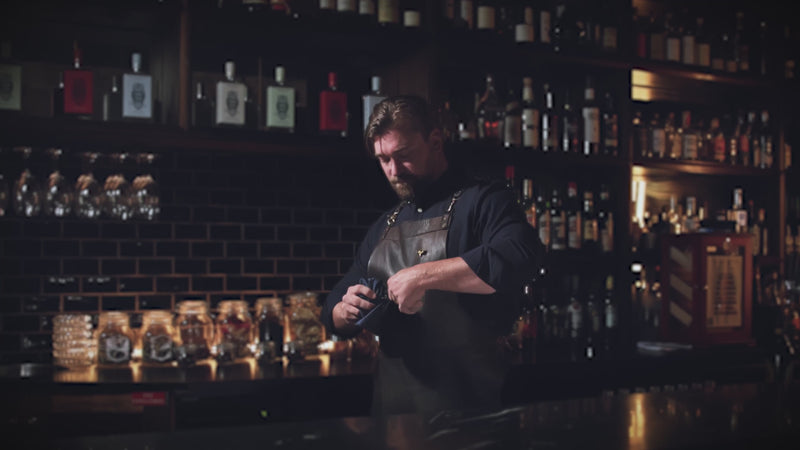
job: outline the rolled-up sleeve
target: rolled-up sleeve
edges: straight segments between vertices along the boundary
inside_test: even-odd
[[[523,283],[533,278],[541,265],[544,249],[537,232],[526,220],[524,214],[518,206],[511,191],[499,184],[495,183],[478,191],[474,206],[469,215],[466,226],[472,229],[472,235],[478,244],[460,255],[476,275],[499,292],[518,292]]]

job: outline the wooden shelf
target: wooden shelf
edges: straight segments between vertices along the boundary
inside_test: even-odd
[[[633,160],[634,168],[634,174],[638,171],[646,172],[651,175],[660,173],[664,174],[675,173],[679,173],[695,175],[739,176],[757,177],[771,177],[779,175],[778,169],[764,169],[749,167],[728,165],[707,161],[695,161],[669,160],[642,158],[637,158]]]
[[[714,71],[697,66],[689,66],[676,63],[642,60],[632,60],[630,63],[630,68],[651,72],[670,77],[694,81],[705,82],[740,87],[748,87],[762,89],[773,89],[777,82],[768,78],[763,78],[748,74],[729,73]]]

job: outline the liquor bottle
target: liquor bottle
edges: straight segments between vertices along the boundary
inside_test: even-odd
[[[131,65],[132,73],[124,73],[122,79],[122,115],[123,119],[131,119],[148,121],[153,119],[153,101],[152,78],[151,76],[142,72],[142,57],[140,53],[136,52],[131,55]]]
[[[357,6],[355,0],[335,0],[335,8],[338,15],[337,19],[341,19],[347,17],[354,17],[356,14]]]
[[[64,94],[63,111],[65,115],[82,119],[90,119],[94,111],[94,77],[91,71],[81,69],[81,60],[82,54],[77,42],[73,42],[73,69],[64,70],[63,74],[64,86]]]
[[[377,7],[377,14],[378,24],[383,27],[390,28],[399,26],[400,20],[399,0],[378,0]]]
[[[539,42],[547,45],[551,44],[551,25],[552,13],[551,15],[552,8],[549,1],[540,1],[538,10],[539,14],[538,27]]]
[[[760,232],[760,251],[762,256],[769,256],[769,248],[768,229],[767,224],[765,218],[765,208],[759,208],[758,213],[758,217],[757,222]]]
[[[404,28],[422,28],[422,16],[425,3],[419,0],[403,0],[402,5],[402,20]]]
[[[725,71],[729,73],[735,73],[739,71],[738,57],[738,53],[735,40],[730,33],[723,33],[723,44],[725,59]]]
[[[608,184],[602,184],[600,188],[599,198],[597,210],[597,230],[600,249],[602,253],[611,253],[614,249],[614,224],[612,206],[610,200],[610,192]]]
[[[710,152],[713,160],[719,163],[724,163],[728,154],[728,150],[726,147],[726,140],[718,117],[713,117],[710,122],[709,135]]]
[[[747,211],[744,207],[743,189],[738,187],[733,190],[733,199],[730,220],[735,221],[735,233],[741,233],[748,231],[748,220]]]
[[[235,65],[234,61],[226,61],[225,66],[225,80],[216,82],[216,105],[215,126],[223,126],[244,127],[246,118],[245,107],[245,101],[247,97],[247,88],[245,84],[236,80]]]
[[[696,64],[705,68],[711,68],[711,47],[709,39],[706,33],[705,20],[703,17],[696,17],[696,34],[695,38],[696,48]]]
[[[496,93],[493,76],[491,74],[486,76],[486,87],[484,92],[480,99],[477,111],[478,138],[499,142],[501,138],[500,133],[500,124],[503,114],[503,109]]]
[[[765,108],[761,113],[761,125],[759,135],[760,144],[762,155],[759,167],[763,169],[770,169],[773,165],[774,154],[773,137],[769,121],[769,112]]]
[[[595,213],[594,200],[594,195],[592,191],[586,190],[583,195],[583,208],[581,220],[582,226],[582,242],[581,247],[589,251],[594,252],[598,250],[599,244],[599,228],[598,217]]]
[[[570,283],[568,304],[566,308],[566,321],[567,339],[569,343],[569,350],[570,360],[574,362],[582,359],[584,348],[584,339],[585,327],[583,306],[579,300],[579,283],[576,274],[570,277]]]
[[[568,51],[572,43],[572,27],[570,23],[570,18],[567,11],[567,5],[565,0],[557,0],[554,9],[552,21],[550,37],[552,45],[553,51],[558,52]]]
[[[749,135],[751,144],[750,147],[751,165],[755,168],[760,168],[762,163],[761,159],[763,155],[762,142],[760,136],[760,132],[761,124],[756,124],[757,117],[755,111],[750,111],[748,116],[750,137]]]
[[[207,97],[204,91],[204,87],[202,82],[197,82],[196,85],[195,95],[192,102],[191,119],[192,128],[208,128],[212,126],[215,109],[215,106],[210,98]]]
[[[666,154],[671,159],[680,159],[682,155],[681,139],[679,127],[676,121],[676,116],[674,112],[668,112],[664,126],[664,130],[666,141]]]
[[[648,129],[644,122],[643,113],[639,110],[635,110],[632,121],[633,137],[634,155],[646,158],[652,157],[652,150],[649,145],[649,140]]]
[[[551,237],[550,202],[546,198],[546,191],[544,187],[540,185],[536,198],[536,202],[537,216],[536,223],[538,230],[540,240],[546,250],[550,250]]]
[[[604,10],[605,12],[602,16],[602,29],[601,46],[604,51],[611,52],[616,52],[619,46],[618,39],[620,24],[620,13],[612,6],[612,10]]]
[[[769,62],[770,42],[767,21],[763,19],[759,21],[759,42],[758,49],[752,61],[756,61],[758,65],[757,70],[758,75],[765,77],[772,74],[772,69]]]
[[[516,42],[516,26],[520,23],[524,23],[524,11],[520,2],[507,0],[497,0],[495,8],[495,32],[500,42]]]
[[[22,67],[11,59],[11,44],[7,41],[3,41],[0,45],[0,109],[5,110],[13,110],[18,111],[22,109]]]
[[[267,130],[274,131],[281,131],[292,133],[295,131],[296,121],[296,93],[294,88],[286,85],[286,76],[285,67],[279,65],[274,68],[274,84],[267,87],[265,93],[265,99],[266,119],[265,126]]]
[[[579,121],[578,114],[574,109],[570,100],[570,90],[567,86],[564,90],[564,101],[561,113],[561,150],[566,153],[577,153],[581,149],[579,133]]]
[[[118,79],[116,75],[112,75],[110,88],[108,92],[104,93],[102,105],[102,121],[118,121],[123,117],[121,116],[123,107],[122,104],[122,94],[119,87]]]
[[[569,182],[567,186],[567,199],[564,206],[564,210],[566,215],[567,248],[573,250],[577,250],[581,249],[583,229],[581,223],[582,219],[580,201],[578,194],[577,184],[574,182]]]
[[[362,96],[363,116],[363,130],[366,130],[369,120],[369,119],[374,107],[379,103],[386,98],[382,92],[382,78],[379,76],[371,76],[371,91],[368,93]],[[449,102],[446,103],[449,107]]]
[[[613,275],[607,275],[605,283],[604,311],[603,351],[607,355],[616,350],[618,343],[618,311],[616,297],[614,294],[614,280]]]
[[[599,107],[595,99],[594,79],[590,76],[587,76],[584,92],[584,102],[582,108],[582,151],[585,156],[596,155],[600,154],[600,114]]]
[[[554,188],[552,191],[550,206],[550,227],[551,229],[550,248],[555,251],[565,250],[567,245],[566,238],[567,231],[566,228],[566,219],[565,212],[562,207],[560,194],[558,188]]]
[[[613,96],[610,92],[605,92],[602,113],[602,154],[615,157],[619,154],[619,118],[618,113],[615,107]],[[634,139],[638,136],[634,133]]]
[[[455,29],[470,30],[474,29],[475,23],[475,15],[474,0],[458,0],[456,15],[454,25]]]
[[[456,142],[459,137],[459,123],[457,115],[452,109],[451,104],[449,100],[445,100],[438,109],[439,122],[441,124],[444,141],[448,143]],[[370,106],[369,112],[365,112],[367,121],[372,110]]]
[[[682,121],[682,125],[679,129],[682,145],[682,158],[686,160],[697,160],[699,153],[698,148],[699,144],[698,135],[698,131],[693,127],[691,110],[684,110],[681,115]]]
[[[681,226],[681,215],[678,209],[677,200],[675,195],[670,195],[669,204],[669,208],[667,216],[667,222],[669,225],[669,234],[681,234],[682,229]]]
[[[739,162],[741,165],[746,167],[751,165],[752,157],[750,154],[751,140],[753,128],[753,122],[755,118],[754,113],[750,112],[746,114],[744,111],[740,110],[737,120],[742,131],[739,137]]]
[[[488,33],[494,33],[496,30],[496,9],[494,0],[477,0],[476,16],[477,14],[476,29],[479,31],[484,31]]]
[[[686,65],[695,65],[697,61],[696,56],[696,29],[695,31],[696,22],[692,20],[687,8],[682,8],[680,20],[683,24],[683,34],[681,37],[681,62]]]
[[[375,0],[358,0],[358,13],[359,21],[365,26],[373,25],[377,22],[376,15],[376,9]]]
[[[670,62],[681,62],[681,33],[675,15],[671,11],[665,12],[665,30],[666,28],[665,42],[666,60]]]
[[[521,202],[522,209],[526,216],[527,221],[531,226],[535,227],[537,226],[536,222],[538,217],[537,210],[536,198],[534,197],[533,180],[529,178],[524,178],[522,188],[522,204]]]
[[[540,113],[535,103],[533,92],[532,81],[530,77],[523,78],[522,99],[522,143],[524,148],[536,151],[541,150],[540,141],[540,130],[539,126],[540,120]]]
[[[555,102],[554,95],[550,87],[549,83],[544,83],[543,88],[543,109],[541,115],[541,142],[542,150],[546,152],[551,151],[556,151],[560,148],[559,141],[558,124],[559,120],[555,108]]]
[[[711,68],[712,70],[721,72],[726,70],[726,53],[728,42],[728,35],[717,28],[713,34],[711,35],[716,36],[710,47],[710,56]]]
[[[759,256],[761,253],[761,232],[760,228],[762,220],[759,216],[757,220],[752,220],[748,231],[751,236],[752,252],[752,256]],[[754,201],[749,199],[747,203],[748,216],[753,218],[757,217],[755,212]]]
[[[649,35],[650,37],[649,54],[651,60],[662,61],[666,59],[665,51],[666,49],[666,28],[663,26],[664,22],[657,16],[651,14],[650,19]]]
[[[635,8],[633,8],[634,14],[632,23],[634,27],[634,55],[640,59],[645,59],[648,57],[649,37],[648,28],[649,22],[647,17],[638,13]]]
[[[682,223],[681,228],[684,232],[688,233],[692,233],[698,231],[700,227],[700,223],[698,218],[696,214],[696,198],[693,196],[688,196],[686,199],[686,208],[684,217],[682,219]]]
[[[731,165],[735,165],[739,163],[738,144],[742,130],[733,118],[733,114],[727,112],[723,114],[722,131],[725,138],[725,144],[727,151],[727,156],[726,154],[727,162]]]
[[[602,339],[602,306],[598,300],[593,289],[588,289],[588,292],[586,293],[584,321],[585,335],[583,356],[587,360],[592,360],[598,357],[600,353],[602,345],[601,341]]]
[[[531,43],[535,41],[535,30],[534,26],[535,14],[533,3],[525,1],[519,8],[518,13],[516,16],[517,22],[514,26],[514,41],[518,43]]]
[[[651,149],[653,158],[665,158],[667,155],[667,140],[665,128],[665,124],[660,120],[660,116],[658,112],[654,112],[649,125],[649,132],[650,138],[648,147]]]
[[[338,78],[336,72],[328,72],[328,88],[320,92],[319,97],[319,130],[322,134],[329,135],[336,135],[342,137],[347,137],[348,119],[347,94],[338,89]]]
[[[740,10],[735,12],[736,21],[736,25],[733,42],[734,49],[737,66],[737,70],[740,72],[746,73],[750,72],[750,36],[749,32],[746,28],[745,17],[744,12]]]
[[[508,102],[506,105],[503,120],[503,144],[505,148],[520,148],[522,145],[522,108],[518,97],[513,89],[509,89],[508,98]]]

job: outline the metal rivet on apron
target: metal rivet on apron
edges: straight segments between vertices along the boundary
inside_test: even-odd
[[[420,213],[424,212],[423,211],[423,209],[421,208],[417,208],[417,212]]]
[[[417,251],[417,253],[420,258],[427,254],[427,250],[423,249],[421,249]]]

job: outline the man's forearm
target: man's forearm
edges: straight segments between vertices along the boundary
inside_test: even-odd
[[[463,293],[480,294],[491,294],[496,291],[493,287],[489,285],[476,275],[463,259],[459,257],[455,257],[437,261],[422,263],[416,266],[416,269],[420,271],[420,281],[425,290],[429,290],[433,289]]]

